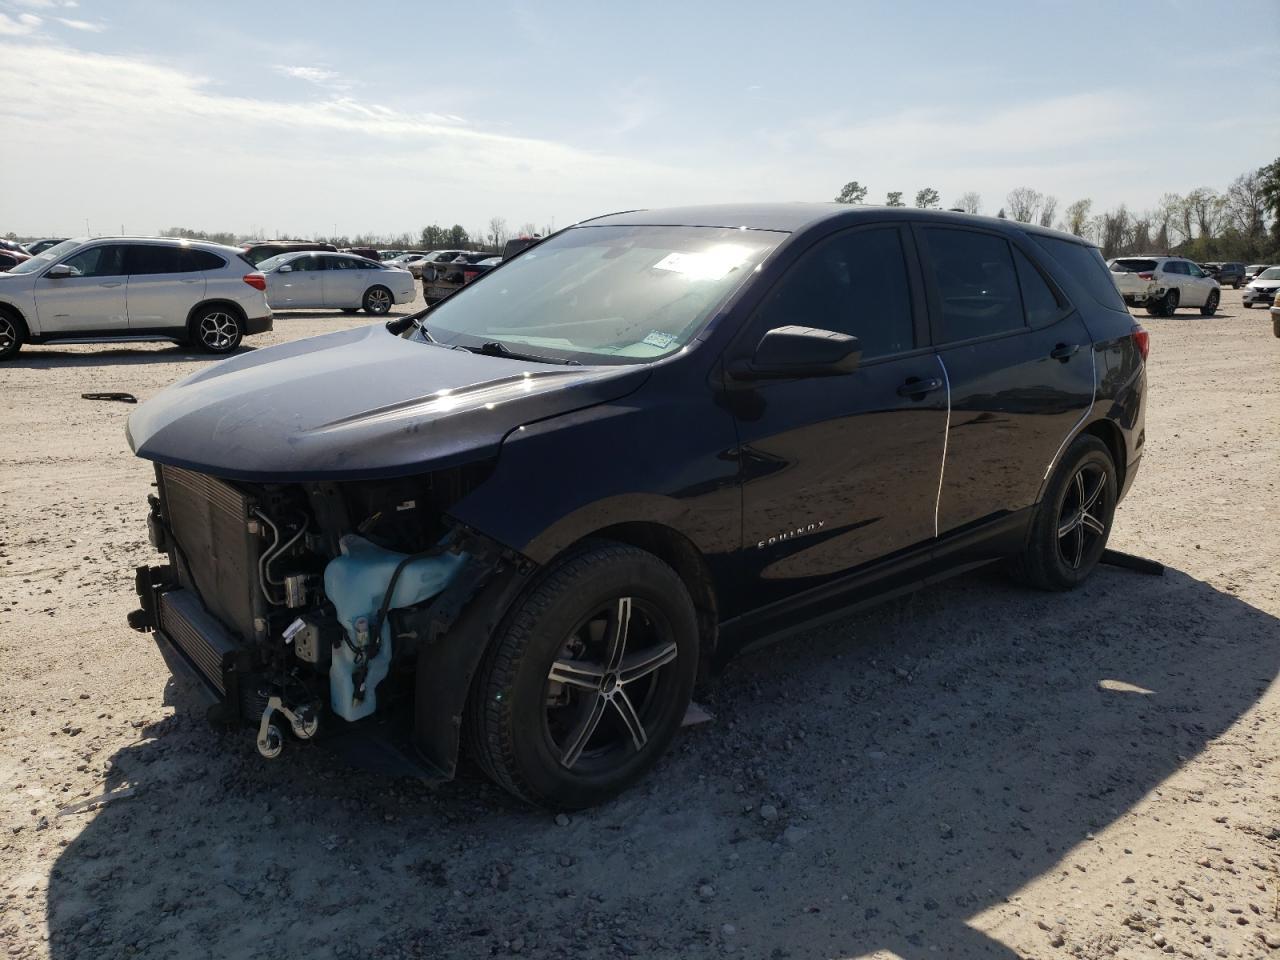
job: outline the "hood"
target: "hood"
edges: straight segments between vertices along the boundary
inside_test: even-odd
[[[246,353],[217,363],[166,389],[139,406],[129,419],[126,437],[137,456],[234,480],[279,481],[388,477],[420,473],[494,455],[506,434],[522,425],[620,398],[636,389],[649,376],[645,366],[561,366],[480,355],[398,337],[379,325],[349,330]]]

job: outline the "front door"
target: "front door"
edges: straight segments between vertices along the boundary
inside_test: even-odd
[[[127,292],[130,331],[143,332],[159,329],[175,330],[185,326],[191,309],[204,298],[206,275],[197,269],[189,250],[178,246],[135,243],[127,247],[126,264],[129,275]]]
[[[321,258],[313,253],[304,253],[287,262],[290,269],[287,273],[277,269],[270,279],[270,305],[274,308],[316,308],[324,306],[323,278],[324,264]]]
[[[1184,264],[1189,276],[1188,289],[1183,296],[1182,301],[1186,306],[1202,307],[1207,303],[1209,295],[1216,285],[1216,281],[1196,264],[1189,261]]]
[[[71,271],[69,276],[50,278],[48,269],[35,283],[35,297],[41,332],[45,334],[123,334],[127,331],[126,276],[123,265],[123,245],[106,243],[80,250],[61,260]]]
[[[1061,447],[1091,404],[1094,388],[1091,338],[1079,315],[1025,251],[998,234],[947,226],[929,226],[917,230],[929,290],[934,340],[950,386],[951,408],[938,518],[939,535],[1006,516],[1035,503],[1047,473]]]
[[[743,482],[743,552],[749,608],[785,598],[934,537],[936,502],[946,426],[947,394],[939,360],[923,342],[924,308],[914,262],[908,260],[905,229],[890,225],[851,229],[819,241],[778,281],[757,310],[744,341],[747,354],[766,330],[792,324],[857,335],[862,345],[862,363],[846,375],[756,382],[731,397],[738,428]]]

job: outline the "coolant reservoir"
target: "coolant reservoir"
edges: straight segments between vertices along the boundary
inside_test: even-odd
[[[351,534],[340,539],[341,555],[329,562],[324,571],[325,591],[350,642],[358,648],[371,642],[368,632],[375,619],[394,571],[407,555],[381,548],[361,537]],[[346,643],[334,649],[329,672],[331,705],[335,713],[351,722],[368,716],[376,710],[376,688],[388,672],[392,654],[390,623],[384,623],[381,628],[382,644],[376,656],[368,660],[364,699],[356,700],[354,674],[357,668],[357,653]],[[433,597],[445,588],[465,560],[465,554],[444,554],[411,561],[399,575],[388,609],[409,607]]]

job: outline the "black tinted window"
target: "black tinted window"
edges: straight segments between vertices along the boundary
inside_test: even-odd
[[[223,258],[209,251],[189,249],[185,251],[185,270],[216,270],[225,266],[226,262]]]
[[[291,266],[293,271],[313,271],[326,269],[321,257],[310,255],[304,255],[289,261],[289,266]]]
[[[366,261],[350,257],[338,257],[334,258],[328,258],[328,269],[351,270],[357,270],[368,269],[371,265]]]
[[[804,255],[769,293],[759,311],[758,332],[786,325],[806,326],[854,335],[860,338],[864,359],[908,350],[914,346],[910,290],[898,228],[883,228],[845,233],[825,240]]]
[[[1126,308],[1107,269],[1106,264],[1097,248],[1074,242],[1033,235],[1033,240],[1062,266],[1073,279],[1084,287],[1094,299],[1104,306],[1123,312]]]
[[[926,228],[929,266],[933,274],[941,302],[940,337],[941,342],[952,342],[1016,330],[1025,327],[1017,276],[1009,245],[1002,237],[963,230]]]
[[[123,266],[124,255],[124,247],[120,245],[103,245],[84,250],[72,255],[62,262],[71,268],[73,276],[97,277],[110,276],[121,276],[126,272]]]
[[[177,247],[171,247],[139,244],[127,246],[126,262],[127,272],[132,275],[162,274],[184,272],[187,268],[184,264],[184,249]]]
[[[1164,270],[1166,273],[1180,275],[1188,275],[1189,271],[1186,264],[1179,261],[1167,261],[1164,265]]]
[[[1039,271],[1021,251],[1014,247],[1013,251],[1027,322],[1032,326],[1041,326],[1053,323],[1063,315],[1065,304],[1061,303],[1058,297]]]

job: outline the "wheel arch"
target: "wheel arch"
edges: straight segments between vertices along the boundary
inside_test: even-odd
[[[190,330],[198,312],[212,306],[219,306],[231,309],[239,318],[242,325],[247,324],[247,315],[241,305],[233,300],[215,297],[200,301],[193,306],[188,313],[185,326]]]
[[[1111,455],[1116,472],[1118,489],[1123,491],[1127,466],[1124,437],[1119,427],[1109,419],[1101,418],[1093,421],[1080,430],[1077,436],[1090,435],[1097,437],[1106,445]]]

